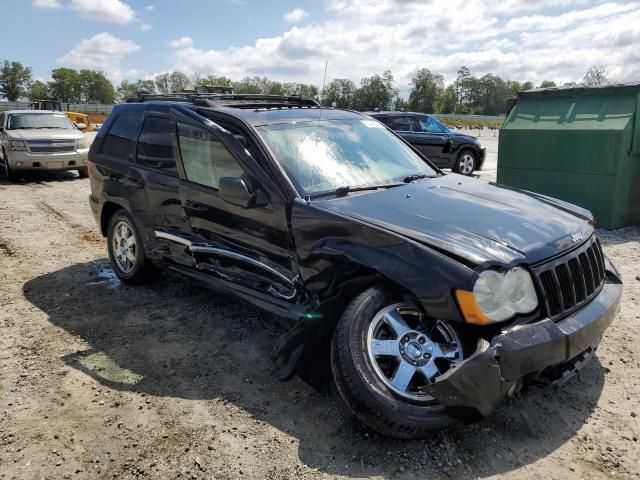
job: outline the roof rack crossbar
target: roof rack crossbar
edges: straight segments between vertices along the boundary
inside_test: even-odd
[[[255,94],[228,94],[214,93],[188,94],[182,93],[160,94],[156,94],[144,92],[139,92],[136,97],[127,98],[127,103],[138,103],[154,101],[174,101],[187,102],[204,106],[233,106],[241,108],[263,108],[267,106],[301,106],[316,107],[320,105],[316,100],[299,96],[290,96]]]

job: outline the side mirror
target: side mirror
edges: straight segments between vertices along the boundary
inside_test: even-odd
[[[75,123],[76,128],[80,130],[85,130],[87,127],[87,125],[83,123]]]
[[[244,179],[237,177],[222,177],[220,179],[218,188],[220,197],[226,202],[244,208],[250,208],[268,205],[268,199],[261,190],[254,193],[251,193]]]

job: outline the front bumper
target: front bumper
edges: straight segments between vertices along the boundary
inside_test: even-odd
[[[36,154],[26,151],[14,151],[8,152],[9,167],[13,170],[68,170],[86,167],[89,149],[79,149],[73,152],[63,153],[40,153]]]
[[[525,376],[542,372],[547,368],[571,361],[595,345],[617,313],[622,293],[622,281],[608,262],[607,274],[604,286],[598,295],[582,309],[557,322],[547,319],[531,324],[506,329],[489,342],[481,339],[475,353],[448,371],[429,387],[428,392],[445,406],[466,409],[472,409],[483,416],[488,415],[504,396],[515,389]]]
[[[486,157],[486,147],[482,147],[479,151],[478,167],[477,170],[481,170],[484,164]]]

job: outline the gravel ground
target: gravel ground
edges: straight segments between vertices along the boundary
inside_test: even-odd
[[[87,203],[89,184],[71,174],[33,176],[12,185],[0,179],[0,479],[89,479],[112,478],[202,479],[425,478],[504,478],[525,479],[640,478],[640,404],[640,227],[631,227],[612,232],[600,232],[605,251],[620,270],[626,284],[622,309],[604,338],[597,355],[577,377],[559,389],[534,387],[503,403],[489,419],[434,434],[425,441],[402,442],[383,438],[362,427],[347,411],[333,388],[321,393],[297,379],[282,384],[270,378],[269,351],[282,331],[274,317],[166,273],[150,286],[131,288],[119,283],[109,268],[103,239],[99,236]],[[495,140],[490,131],[482,134],[490,154],[482,178],[495,177]]]

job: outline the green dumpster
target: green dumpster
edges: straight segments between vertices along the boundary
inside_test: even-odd
[[[519,92],[517,101],[507,117],[500,132],[499,141],[497,182],[503,184],[548,195],[579,205],[592,211],[599,226],[610,229],[640,223],[640,83],[592,87],[562,87]]]

